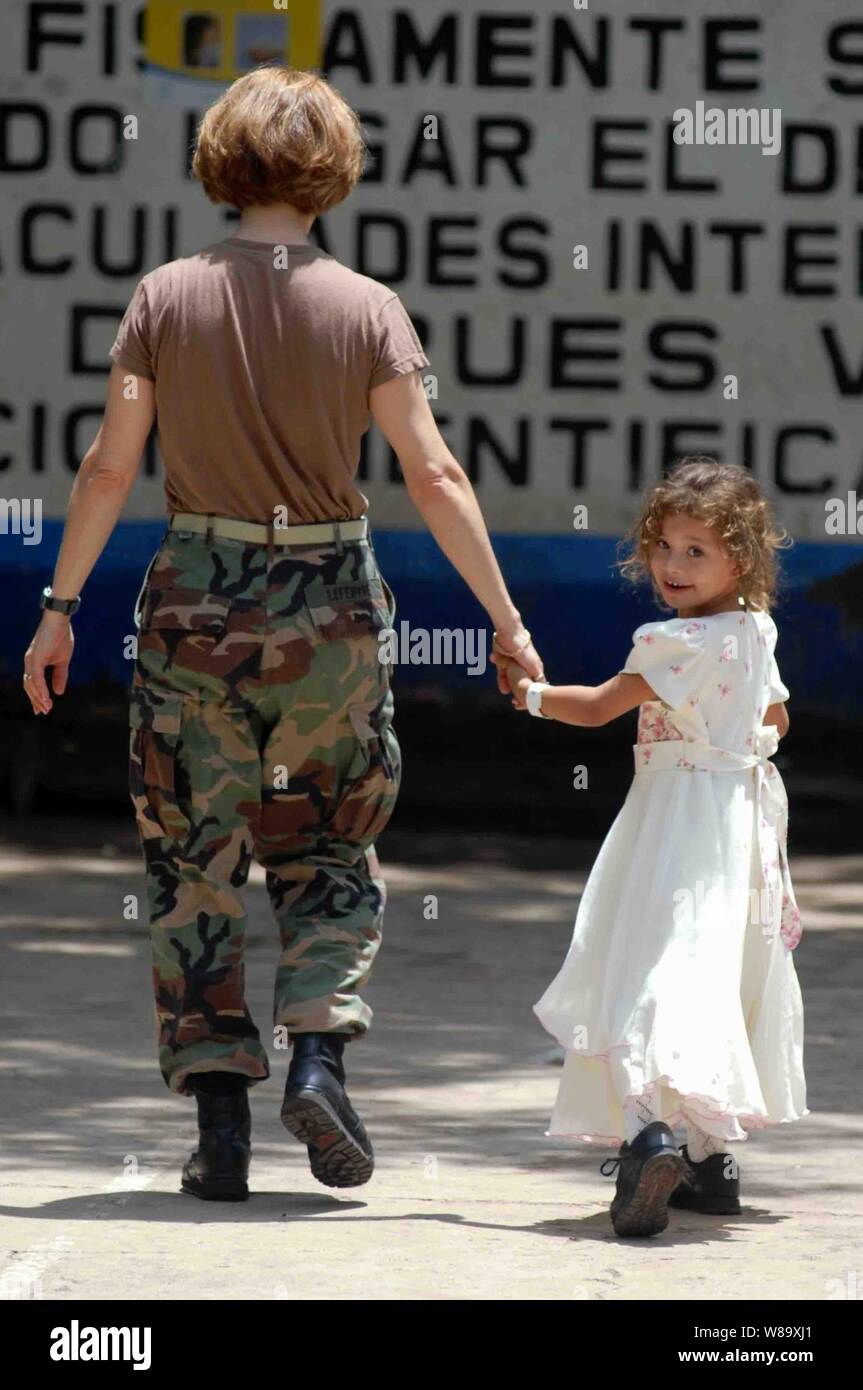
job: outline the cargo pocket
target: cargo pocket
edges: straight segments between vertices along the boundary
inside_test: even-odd
[[[321,638],[332,641],[366,637],[375,638],[389,626],[391,602],[379,577],[368,577],[358,581],[327,584],[320,578],[313,579],[306,587],[304,597],[313,626]]]
[[[177,760],[182,738],[184,695],[151,687],[136,686],[132,691],[130,705],[129,786],[140,834],[143,839],[161,838],[178,839],[188,830],[189,822],[180,809],[178,794]]]
[[[400,746],[391,722],[392,696],[388,692],[384,701],[372,705],[356,704],[349,706],[348,713],[355,736],[355,750],[332,821],[332,830],[336,837],[368,848],[386,826],[394,810],[400,786],[402,766]]]
[[[133,612],[133,619],[136,630],[140,630],[142,618],[143,606],[148,589],[150,577],[155,564],[161,552],[157,551],[148,564],[135,604]]]

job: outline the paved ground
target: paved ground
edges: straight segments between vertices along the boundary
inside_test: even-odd
[[[238,1207],[207,1206],[178,1193],[178,1170],[194,1136],[192,1103],[169,1096],[155,1067],[151,1036],[148,949],[142,924],[123,920],[123,897],[144,891],[132,825],[91,819],[72,832],[69,822],[44,822],[40,852],[21,848],[22,827],[8,826],[0,850],[0,919],[4,989],[0,1295],[54,1298],[423,1299],[821,1299],[863,1297],[860,1245],[861,1035],[860,1008],[863,857],[797,859],[791,864],[807,930],[796,956],[807,1013],[807,1067],[812,1115],[800,1124],[756,1135],[740,1150],[745,1191],[744,1214],[730,1220],[672,1213],[668,1232],[645,1243],[615,1241],[606,1211],[614,1183],[598,1174],[603,1151],[543,1137],[559,1073],[551,1044],[530,1011],[565,951],[592,847],[571,851],[572,868],[541,873],[518,864],[540,862],[537,843],[433,838],[382,843],[390,895],[385,943],[369,998],[377,1013],[373,1033],[350,1051],[351,1092],[374,1137],[379,1163],[371,1185],[339,1196],[317,1186],[277,1116],[286,1054],[274,1053],[272,1080],[253,1089],[253,1198]],[[260,880],[252,877],[249,957],[251,1003],[263,1033],[269,1024],[271,977],[276,948]],[[439,920],[424,919],[423,901],[438,894]],[[567,862],[557,845],[548,862]]]

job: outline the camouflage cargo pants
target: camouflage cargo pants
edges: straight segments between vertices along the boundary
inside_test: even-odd
[[[140,628],[130,711],[130,786],[146,867],[160,1068],[170,1089],[189,1095],[188,1073],[232,1069],[259,1081],[269,1075],[268,1057],[244,997],[244,888],[253,859],[262,865],[282,944],[275,981],[274,1024],[295,1031],[366,1032],[373,1014],[360,995],[380,944],[386,892],[373,842],[393,812],[401,775],[401,755],[392,722],[391,670],[380,662],[378,634],[395,620],[395,602],[368,540],[278,548],[169,530],[155,556],[139,600]]]

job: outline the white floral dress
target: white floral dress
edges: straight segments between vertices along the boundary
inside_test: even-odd
[[[787,802],[781,776],[768,757],[777,750],[777,731],[761,722],[769,705],[789,698],[774,657],[777,629],[767,612],[740,609],[706,617],[649,623],[637,628],[624,671],[642,674],[660,699],[640,705],[633,783],[592,867],[578,910],[570,949],[559,972],[534,1008],[544,1027],[568,1050],[548,1134],[617,1146],[624,1137],[623,1104],[642,1094],[651,1095],[658,1116],[673,1126],[689,1120],[724,1142],[746,1139],[748,1130],[808,1115],[803,1060],[803,1008],[792,952],[800,936],[800,920],[786,860]]]

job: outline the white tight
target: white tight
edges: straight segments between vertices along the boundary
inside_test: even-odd
[[[631,1099],[624,1104],[625,1138],[629,1144],[645,1126],[659,1118],[655,1111],[655,1097],[651,1094],[645,1094]],[[686,1121],[687,1150],[691,1159],[695,1162],[700,1162],[713,1153],[724,1152],[722,1143],[700,1129],[691,1122]]]
[[[645,1094],[628,1100],[624,1105],[624,1115],[625,1137],[629,1144],[645,1126],[658,1118],[654,1108],[656,1098],[651,1094]]]
[[[686,1124],[687,1140],[687,1151],[691,1159],[695,1162],[701,1162],[711,1154],[724,1152],[722,1142],[705,1133],[688,1120]]]

